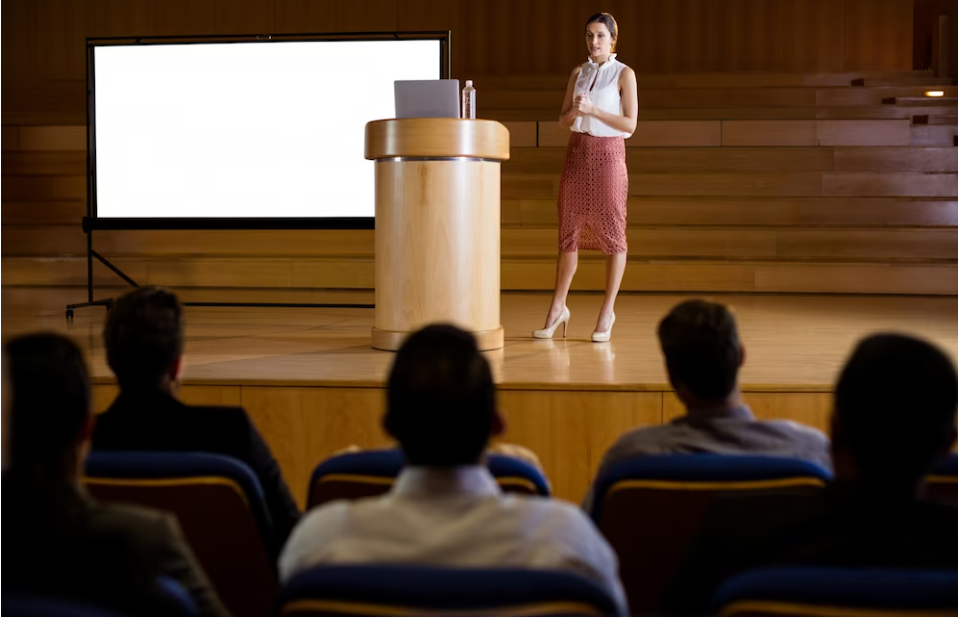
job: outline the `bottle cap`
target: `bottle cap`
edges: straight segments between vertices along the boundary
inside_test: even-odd
[[[465,84],[467,87],[473,85],[473,80],[466,80]]]

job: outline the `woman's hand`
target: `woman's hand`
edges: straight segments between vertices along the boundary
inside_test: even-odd
[[[595,110],[595,106],[591,100],[590,96],[587,94],[580,94],[574,100],[574,106],[578,111],[580,115],[594,115]]]

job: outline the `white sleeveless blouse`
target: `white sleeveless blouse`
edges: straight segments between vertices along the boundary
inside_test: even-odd
[[[574,96],[584,93],[588,93],[594,105],[607,112],[619,115],[623,114],[621,98],[618,83],[620,74],[628,66],[616,60],[616,54],[610,54],[608,61],[599,66],[590,58],[581,68],[575,86]],[[599,137],[631,137],[632,134],[615,129],[593,116],[578,116],[571,127],[571,131],[590,134]]]

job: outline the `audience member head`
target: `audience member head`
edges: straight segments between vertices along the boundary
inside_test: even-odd
[[[13,391],[10,425],[13,437],[6,442],[11,446],[10,460],[11,468],[19,473],[49,480],[76,480],[92,432],[91,393],[88,372],[82,352],[72,341],[58,334],[41,333],[17,337],[4,345],[5,361]]]
[[[479,351],[474,336],[451,325],[432,325],[416,332],[404,342],[396,357],[388,379],[387,408],[384,423],[386,431],[399,441],[409,465],[434,467],[450,467],[476,464],[480,462],[490,437],[499,434],[504,428],[495,404],[495,389],[489,364]]]
[[[876,334],[860,341],[841,372],[834,394],[834,414],[832,420],[832,445],[836,476],[840,479],[857,480],[872,491],[913,495],[931,466],[948,454],[955,441],[958,406],[958,378],[953,364],[944,352],[926,341],[900,334]]]
[[[688,408],[713,408],[727,403],[730,398],[738,395],[737,382],[738,372],[744,361],[744,349],[739,339],[736,322],[732,312],[724,305],[702,300],[691,300],[682,303],[672,309],[659,324],[658,335],[670,381],[678,396]]]
[[[185,334],[183,308],[175,294],[163,288],[148,286],[135,289],[114,302],[108,314],[104,331],[104,339],[107,355],[107,361],[122,389],[150,389],[171,390],[177,388],[181,373]]]

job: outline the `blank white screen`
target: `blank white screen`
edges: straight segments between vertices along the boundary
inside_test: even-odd
[[[314,41],[96,47],[95,52],[95,128],[97,217],[374,217],[374,163],[363,159],[365,123],[394,116],[394,80],[438,79],[440,70],[440,41]]]

